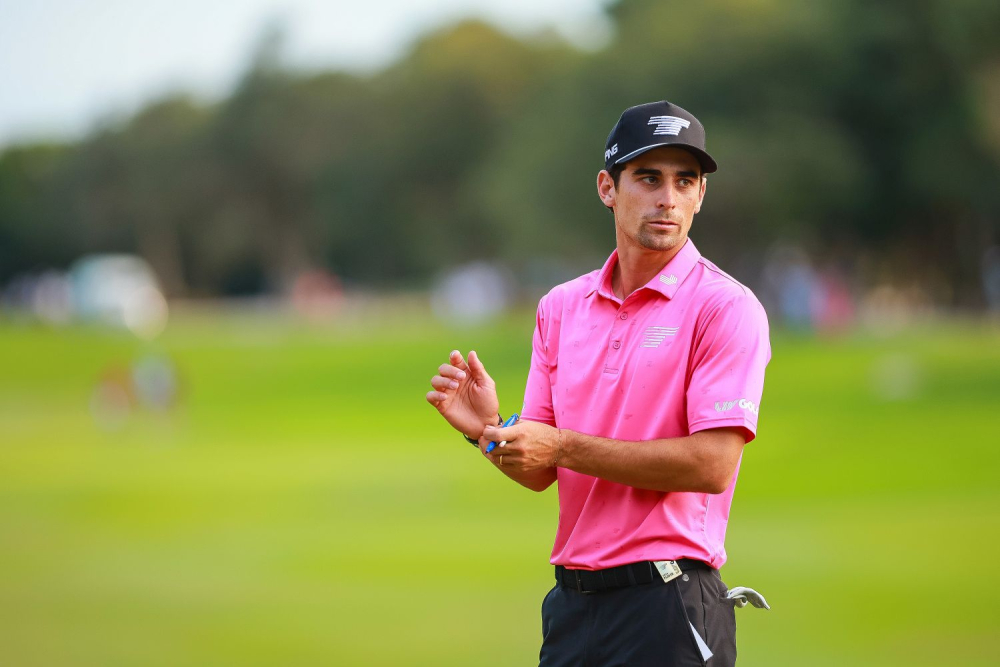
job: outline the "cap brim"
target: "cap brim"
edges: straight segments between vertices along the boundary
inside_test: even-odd
[[[621,164],[638,156],[650,150],[661,147],[670,147],[682,149],[690,153],[698,160],[704,174],[717,172],[718,166],[714,159],[706,152],[696,147],[680,143],[665,142],[651,145],[635,150],[617,159],[613,164],[616,165]]]

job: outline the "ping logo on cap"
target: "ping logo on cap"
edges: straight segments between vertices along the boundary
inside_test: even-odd
[[[656,125],[656,129],[653,134],[655,135],[678,135],[681,130],[690,127],[690,121],[674,116],[654,116],[649,119],[647,125]]]
[[[607,160],[618,152],[618,144],[616,143],[609,149],[605,151],[605,160]]]

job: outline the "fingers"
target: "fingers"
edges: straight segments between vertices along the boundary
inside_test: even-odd
[[[523,459],[519,452],[497,448],[492,453],[484,454],[487,459],[496,466],[511,471],[516,471],[520,469],[522,465]],[[501,463],[501,456],[503,458]]]
[[[489,380],[491,379],[479,357],[475,351],[471,351],[470,350],[468,364],[471,374],[478,379],[485,380]]]
[[[435,389],[441,392],[446,392],[449,390],[456,390],[459,386],[459,381],[439,376],[435,376],[431,378],[431,386]]]
[[[448,397],[447,394],[442,393],[437,391],[431,391],[426,394],[426,399],[428,402],[436,407]]]
[[[467,377],[467,373],[459,368],[449,364],[442,364],[438,370],[440,376],[449,379],[454,380],[459,382],[463,380]]]
[[[483,436],[488,442],[493,441],[499,444],[505,441],[510,442],[516,440],[520,433],[519,425],[516,424],[509,427],[503,428],[495,426],[487,426],[483,432]]]
[[[457,350],[453,350],[450,354],[449,360],[452,365],[460,370],[465,371],[469,371],[469,366],[463,358],[462,354]]]

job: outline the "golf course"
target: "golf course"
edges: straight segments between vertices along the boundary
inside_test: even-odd
[[[432,375],[451,349],[476,350],[498,383],[503,415],[520,409],[535,312],[520,310],[489,326],[450,329],[416,309],[390,309],[320,325],[277,313],[205,310],[177,313],[155,343],[143,342],[123,332],[80,325],[54,327],[0,318],[0,664],[13,666],[342,665],[510,666],[536,664],[541,635],[539,605],[554,581],[548,559],[557,520],[556,488],[536,495],[508,481],[445,424],[424,399]],[[992,590],[1000,565],[1000,328],[981,321],[941,321],[892,329],[862,329],[834,338],[774,330],[757,437],[745,450],[728,532],[724,581],[760,590],[773,609],[737,609],[740,666],[995,665],[1000,609]],[[153,405],[128,394],[129,375],[143,358],[166,364],[174,381],[166,399]],[[108,409],[99,389],[102,378],[124,383],[123,399]]]

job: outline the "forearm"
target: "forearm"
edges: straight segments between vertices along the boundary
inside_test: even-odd
[[[690,491],[708,493],[721,493],[727,488],[742,450],[743,438],[736,430],[721,429],[696,433],[686,437],[634,442],[597,437],[563,429],[561,435],[561,452],[558,459],[558,465],[576,472],[639,488],[660,491]]]
[[[495,464],[498,470],[512,480],[525,487],[535,492],[539,492],[543,491],[556,481],[557,475],[555,468],[547,468],[529,471],[514,471],[509,468],[500,466]]]

